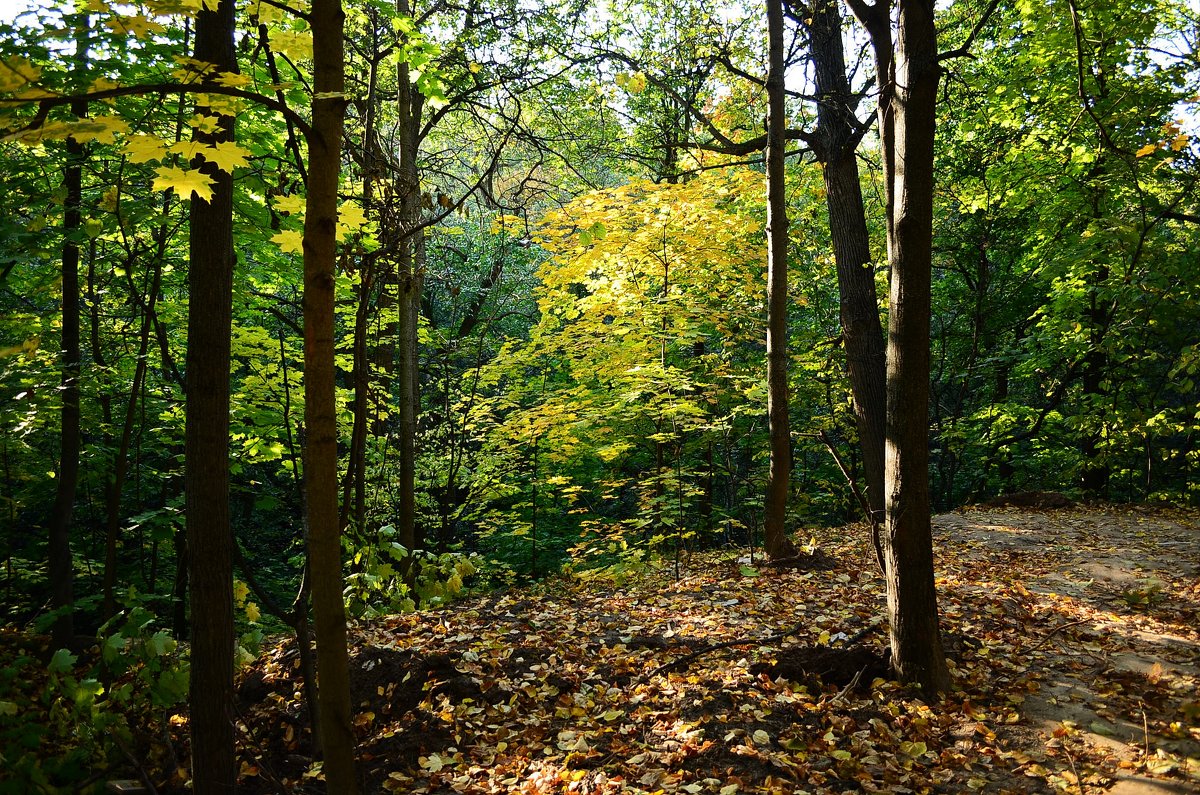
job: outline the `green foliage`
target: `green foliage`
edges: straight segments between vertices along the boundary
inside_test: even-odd
[[[442,605],[464,594],[465,581],[478,571],[474,556],[451,552],[438,554],[424,550],[411,551],[395,541],[398,532],[389,524],[379,529],[373,542],[351,552],[345,592],[347,609],[352,615],[366,617],[408,612]]]
[[[95,645],[78,655],[64,649],[55,650],[46,664],[38,660],[48,651],[6,629],[0,690],[0,751],[5,769],[0,793],[53,792],[93,780],[93,773],[123,767],[132,751],[151,752],[159,741],[151,732],[153,725],[185,703],[188,689],[188,666],[179,644],[157,624],[136,594],[129,594],[127,608],[103,627]]]

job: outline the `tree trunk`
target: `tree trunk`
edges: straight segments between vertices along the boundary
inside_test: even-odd
[[[185,483],[192,636],[190,675],[193,791],[199,794],[233,792],[237,776],[233,706],[234,634],[232,582],[233,543],[229,512],[229,411],[233,273],[235,261],[233,245],[233,176],[205,164],[200,169],[214,180],[212,197],[207,202],[193,196],[190,203],[190,242],[188,334],[186,361]],[[235,13],[233,0],[223,0],[215,11],[203,10],[197,14],[195,56],[200,61],[217,64],[220,71],[233,73],[237,67],[234,47]],[[196,132],[195,140],[208,144],[234,140],[234,119],[222,115],[218,129],[210,134]]]
[[[769,104],[766,157],[767,185],[768,289],[767,354],[768,406],[770,442],[770,465],[764,511],[764,547],[768,558],[774,560],[795,555],[795,550],[786,533],[785,521],[791,463],[787,362],[788,296],[787,292],[788,226],[785,204],[785,171],[784,166],[786,119],[784,72],[784,38],[782,0],[767,0],[769,47],[769,64],[766,84]]]
[[[870,242],[855,150],[860,137],[853,109],[855,100],[847,79],[842,38],[842,18],[837,0],[818,0],[811,9],[808,23],[817,97],[816,155],[822,164],[830,231],[838,278],[842,335],[867,486],[866,495],[873,525],[882,521],[886,392],[885,383],[885,352],[870,249]]]
[[[400,205],[401,237],[398,261],[397,369],[399,445],[399,501],[397,522],[401,544],[411,550],[424,546],[415,516],[415,485],[417,417],[420,411],[418,344],[418,332],[424,273],[423,231],[418,229],[422,212],[421,192],[417,162],[423,97],[413,84],[409,64],[401,63],[399,73],[397,136],[400,142],[397,188]],[[399,0],[398,10],[404,17],[411,13],[409,0]]]
[[[900,680],[918,684],[930,695],[946,690],[951,683],[941,644],[933,565],[929,492],[928,411],[930,368],[929,340],[935,114],[939,73],[933,0],[901,0],[896,64],[894,182],[895,197],[890,250],[891,271],[887,363],[887,430],[885,472],[886,515],[885,542],[887,593],[893,666]]]
[[[344,105],[343,12],[339,0],[313,0],[310,20],[313,32],[313,130],[309,140],[309,170],[304,236],[305,418],[307,429],[305,456],[305,483],[308,518],[308,556],[317,639],[317,667],[321,746],[328,792],[350,795],[359,791],[354,771],[354,737],[352,733],[346,622],[344,609],[337,480],[338,463],[334,349],[336,226]]]
[[[62,287],[62,344],[60,458],[56,481],[56,494],[48,524],[48,549],[47,572],[51,585],[51,606],[59,612],[52,629],[52,643],[58,647],[70,646],[74,637],[73,594],[73,562],[70,544],[70,531],[78,480],[80,448],[80,395],[79,384],[81,352],[80,342],[79,273],[80,253],[78,241],[82,225],[82,169],[86,154],[84,146],[73,138],[66,140],[67,161],[64,176],[64,217],[61,265]],[[86,69],[88,56],[86,35],[89,27],[87,15],[80,17],[74,68],[81,72]],[[81,119],[87,115],[87,102],[72,102],[72,114]]]

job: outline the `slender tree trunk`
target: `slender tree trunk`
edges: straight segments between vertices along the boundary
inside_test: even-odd
[[[817,97],[816,154],[822,163],[831,238],[838,278],[842,335],[867,486],[866,495],[873,525],[883,520],[883,467],[886,404],[885,351],[870,249],[870,240],[856,156],[859,135],[853,109],[855,100],[847,79],[842,34],[842,17],[837,0],[816,0],[808,15]]]
[[[190,242],[188,334],[186,374],[185,483],[192,636],[190,675],[193,790],[199,794],[233,792],[237,777],[233,707],[234,634],[232,582],[233,553],[229,509],[229,412],[233,274],[235,261],[233,245],[233,176],[205,164],[200,169],[214,180],[212,196],[207,202],[193,196],[190,205]],[[195,56],[200,61],[217,64],[222,73],[237,70],[234,48],[235,14],[233,0],[222,0],[215,11],[203,10],[197,14]],[[209,134],[196,132],[196,140],[208,144],[234,140],[234,119],[223,115],[217,130]]]
[[[940,69],[937,58],[934,0],[902,0],[896,62],[894,182],[895,196],[890,253],[891,268],[887,386],[887,442],[885,468],[886,524],[884,540],[890,636],[894,670],[902,681],[920,684],[928,695],[949,689],[950,679],[941,644],[934,574],[930,518],[928,430],[933,182],[933,167],[936,97]]]
[[[308,519],[308,555],[317,638],[317,667],[321,746],[328,792],[350,795],[359,791],[354,770],[354,737],[352,733],[346,620],[342,595],[343,585],[338,508],[337,471],[338,464],[334,350],[336,226],[341,144],[345,104],[343,27],[345,18],[339,0],[313,0],[311,15],[314,63],[313,131],[309,141],[309,171],[304,237],[305,415],[308,434],[305,455],[305,482]]]
[[[423,544],[415,513],[415,487],[417,419],[420,409],[418,358],[418,331],[424,275],[423,231],[416,230],[422,214],[421,194],[417,161],[423,98],[413,85],[409,65],[402,62],[399,71],[397,135],[400,141],[398,189],[402,238],[398,264],[397,368],[399,444],[399,490],[398,523],[400,542],[409,549],[421,548]],[[411,13],[410,0],[399,0],[398,10],[403,16]]]
[[[162,257],[155,259],[153,266],[154,270],[149,292],[145,297],[143,318],[139,334],[139,347],[134,376],[126,407],[118,448],[113,460],[113,472],[107,497],[106,514],[106,555],[102,588],[105,618],[111,617],[115,611],[116,548],[120,529],[120,511],[128,464],[129,451],[133,437],[137,408],[142,394],[151,337],[151,319],[157,299],[161,280]]]
[[[60,458],[56,481],[56,494],[48,524],[48,574],[51,585],[51,605],[59,612],[52,629],[52,643],[59,647],[70,646],[74,636],[73,595],[73,563],[70,542],[70,530],[79,475],[80,437],[80,395],[79,384],[81,352],[80,337],[79,276],[80,252],[78,242],[82,224],[82,170],[86,152],[84,146],[73,138],[66,140],[67,163],[64,178],[65,189],[62,264],[62,345]],[[87,41],[88,19],[85,14],[79,20],[79,31],[76,39],[75,68],[81,72],[86,69],[88,54]],[[87,116],[87,102],[72,102],[72,113],[79,118]]]
[[[795,550],[786,533],[785,520],[791,464],[787,361],[788,297],[787,289],[788,227],[785,204],[785,171],[784,166],[786,118],[784,74],[784,25],[782,0],[767,0],[769,51],[767,90],[769,104],[766,158],[768,204],[767,217],[768,257],[768,311],[767,352],[768,406],[770,442],[770,465],[764,512],[764,546],[767,556],[773,560],[794,555]]]

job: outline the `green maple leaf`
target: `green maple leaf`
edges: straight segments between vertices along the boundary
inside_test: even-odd
[[[196,171],[167,166],[156,169],[156,175],[153,185],[154,190],[173,190],[185,199],[195,197],[207,201],[212,197],[213,192],[212,188],[213,182],[211,178]]]

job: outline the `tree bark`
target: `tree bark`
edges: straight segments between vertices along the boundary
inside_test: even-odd
[[[397,136],[400,141],[398,184],[401,234],[398,261],[397,367],[399,451],[399,501],[397,521],[400,543],[412,551],[424,546],[415,513],[415,485],[417,417],[420,411],[418,333],[424,274],[424,231],[418,229],[422,212],[421,193],[417,160],[423,104],[423,97],[413,84],[409,64],[401,63],[399,73]],[[411,13],[410,0],[398,0],[398,12],[406,16]]]
[[[817,98],[817,127],[814,134],[816,156],[822,164],[830,231],[838,278],[842,337],[867,485],[866,496],[873,526],[882,521],[885,420],[886,408],[885,351],[870,249],[870,241],[856,156],[857,144],[861,137],[854,109],[855,100],[847,78],[842,37],[842,17],[837,0],[816,0],[810,11],[808,24]]]
[[[346,619],[344,610],[337,480],[338,463],[334,349],[336,228],[341,142],[346,101],[344,95],[344,15],[339,0],[313,0],[310,20],[313,32],[313,127],[309,142],[309,170],[304,236],[305,418],[308,433],[305,454],[305,483],[308,518],[308,555],[317,638],[317,667],[321,746],[328,792],[350,795],[359,791],[354,770],[354,737],[352,733]]]
[[[934,576],[930,516],[928,430],[930,363],[929,345],[935,115],[939,71],[933,0],[901,0],[896,64],[894,181],[895,198],[889,250],[891,269],[887,363],[887,430],[885,472],[886,513],[885,542],[887,593],[893,668],[901,681],[919,684],[927,694],[937,694],[951,685],[941,643]]]
[[[51,605],[58,613],[52,629],[52,642],[57,647],[68,647],[74,640],[73,596],[73,561],[70,543],[70,529],[78,482],[80,447],[80,395],[79,384],[81,353],[80,332],[79,277],[80,251],[78,241],[82,225],[82,169],[86,154],[84,146],[73,138],[66,140],[67,161],[64,176],[64,217],[61,265],[62,289],[62,344],[60,458],[56,481],[56,494],[48,524],[48,549],[47,572],[51,585]],[[87,42],[88,20],[85,14],[79,21],[79,32],[76,38],[75,68],[80,72],[86,69],[88,54]],[[77,101],[70,107],[77,118],[87,116],[87,101]]]
[[[795,549],[786,535],[785,519],[790,477],[791,459],[786,341],[788,325],[787,261],[788,257],[784,159],[786,139],[786,116],[784,72],[784,41],[782,0],[767,0],[769,62],[766,86],[769,104],[766,154],[768,279],[767,364],[770,461],[764,512],[764,547],[768,558],[774,560],[795,555]]]
[[[193,790],[199,794],[233,792],[237,778],[233,707],[234,636],[232,581],[232,536],[229,511],[229,420],[233,269],[233,176],[205,163],[200,169],[214,180],[213,193],[208,202],[193,196],[190,205],[190,242],[188,334],[186,360],[185,483],[192,636],[190,675]],[[221,72],[237,71],[234,47],[235,13],[233,0],[222,0],[215,11],[203,10],[197,14],[195,58],[216,65]],[[195,140],[208,144],[234,140],[234,118],[223,115],[217,130],[210,134],[196,132]]]

